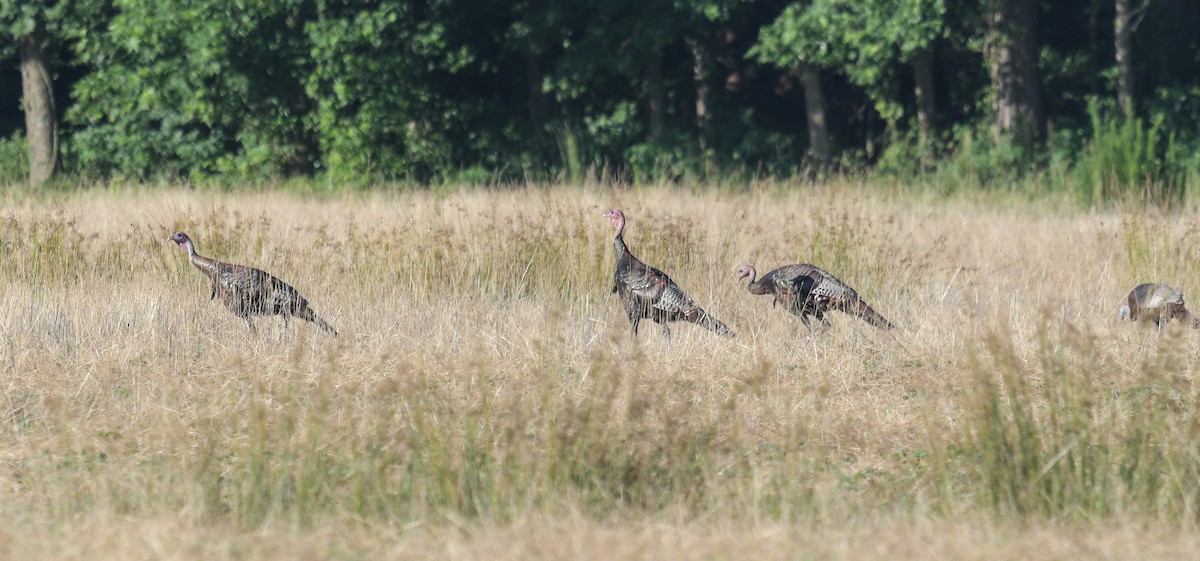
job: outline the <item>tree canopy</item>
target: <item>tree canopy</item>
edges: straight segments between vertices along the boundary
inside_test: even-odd
[[[1049,135],[999,165],[1028,169],[1084,155],[1101,122],[1117,118],[1117,49],[1129,48],[1122,77],[1136,93],[1132,117],[1155,122],[1154,131],[1170,131],[1177,156],[1200,142],[1200,4],[1187,0],[1156,0],[1131,6],[1125,45],[1114,41],[1114,0],[975,0],[951,3],[944,0],[700,0],[583,0],[565,3],[536,0],[214,0],[199,3],[176,0],[0,0],[0,50],[6,80],[0,80],[0,136],[9,147],[25,142],[17,42],[36,33],[53,77],[65,173],[85,177],[210,179],[306,176],[342,181],[389,180],[575,178],[589,170],[634,179],[745,173],[789,175],[805,168],[813,124],[804,104],[821,103],[836,164],[845,168],[909,169],[941,165],[983,144],[998,151],[1006,144],[998,113],[1036,107]],[[1022,9],[1035,11],[1011,29],[1035,27],[1026,39],[995,27],[1005,14],[1023,16]],[[998,62],[1013,52],[1033,58],[1016,71]],[[1025,51],[1000,52],[1007,42],[1020,41]],[[1036,94],[1039,105],[1023,105],[1020,96]],[[805,97],[804,89],[824,89],[823,97]]]

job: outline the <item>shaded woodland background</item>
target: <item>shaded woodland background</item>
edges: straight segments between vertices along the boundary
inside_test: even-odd
[[[0,2],[0,139],[0,179],[39,183],[54,174],[88,180],[254,181],[301,177],[338,185],[385,181],[475,183],[605,178],[633,181],[814,177],[830,172],[881,174],[906,180],[933,175],[939,188],[1071,189],[1089,204],[1127,195],[1167,202],[1181,200],[1200,175],[1200,4],[1190,0],[816,0],[808,1],[668,0],[547,2],[542,0],[400,1],[314,0],[185,2],[178,0],[63,0],[55,2]]]

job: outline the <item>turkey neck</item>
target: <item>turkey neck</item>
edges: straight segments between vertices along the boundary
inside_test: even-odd
[[[757,273],[756,268],[750,267],[748,277],[749,275],[749,280],[747,286],[747,290],[752,290],[755,286],[756,281],[757,277]]]
[[[622,220],[614,238],[614,252],[617,260],[619,261],[628,256],[632,256],[627,246],[623,240],[624,221]]]
[[[753,294],[759,295],[769,293],[768,289],[761,280],[757,280],[757,272],[755,268],[750,268],[751,273],[747,286],[747,290]]]
[[[210,278],[215,279],[218,273],[220,263],[213,259],[202,256],[197,253],[192,242],[188,240],[186,247],[188,253],[189,259],[194,266],[204,274]]]

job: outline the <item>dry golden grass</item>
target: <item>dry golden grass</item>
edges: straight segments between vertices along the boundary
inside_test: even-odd
[[[221,526],[189,524],[174,516],[152,519],[107,516],[67,522],[31,535],[15,536],[12,527],[0,529],[0,543],[13,545],[4,552],[14,559],[94,560],[99,559],[198,559],[221,561],[240,559],[442,559],[455,561],[597,559],[645,560],[778,559],[843,559],[891,561],[896,559],[1007,560],[1173,560],[1193,558],[1200,543],[1194,533],[1148,528],[1132,523],[1101,528],[1056,524],[1015,527],[984,520],[951,521],[914,517],[894,517],[813,528],[806,525],[714,519],[692,520],[669,516],[634,516],[612,521],[569,515],[552,517],[534,516],[503,524],[438,521],[407,526],[373,526],[354,523],[335,523],[304,531],[282,528],[248,531]]]
[[[939,199],[843,184],[798,190],[768,184],[741,194],[658,188],[629,191],[598,187],[303,197],[276,192],[94,191],[52,198],[9,196],[0,219],[0,514],[0,558],[253,558],[656,559],[669,558],[1165,558],[1195,551],[1196,539],[1174,531],[1196,527],[1200,483],[1189,484],[1200,451],[1192,447],[1198,335],[1173,327],[1162,335],[1116,321],[1116,309],[1134,283],[1156,279],[1197,295],[1195,210],[1168,216],[1130,212],[1090,213],[1011,200]],[[671,344],[648,322],[635,343],[611,288],[612,230],[601,212],[615,206],[627,211],[626,240],[637,256],[667,272],[703,306],[739,334],[728,341],[689,324],[674,324]],[[899,328],[888,333],[836,314],[830,332],[813,339],[798,320],[736,284],[736,267],[748,261],[764,272],[784,263],[815,262],[846,281]],[[189,232],[203,255],[264,269],[296,287],[343,336],[334,340],[310,325],[260,318],[257,337],[209,296],[206,281],[167,238],[175,229]],[[988,455],[1009,445],[1005,418],[1017,425],[1025,405],[1042,436],[1031,475]],[[989,418],[992,394],[1005,409]]]

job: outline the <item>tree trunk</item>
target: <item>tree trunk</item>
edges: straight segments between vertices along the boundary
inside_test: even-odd
[[[805,95],[805,105],[809,143],[809,157],[814,168],[819,171],[823,170],[831,158],[831,151],[825,111],[825,102],[821,83],[819,70],[812,65],[801,63],[797,69],[801,77]]]
[[[315,132],[294,120],[291,125],[284,130],[283,137],[292,150],[284,157],[281,168],[285,176],[311,176],[316,170],[316,160],[319,156],[319,141]],[[300,84],[288,85],[295,88],[289,107],[293,115],[309,115],[317,105]]]
[[[659,137],[663,131],[665,107],[665,86],[663,77],[662,60],[661,54],[655,54],[650,60],[647,70],[647,77],[649,88],[649,105],[650,137],[654,139]]]
[[[1030,148],[1044,138],[1044,121],[1037,61],[1036,25],[1037,21],[1037,0],[992,0],[988,38],[985,49],[989,64],[994,97],[995,131],[998,140],[1003,135],[1011,135],[1022,146]]]
[[[915,86],[914,91],[916,106],[919,141],[922,147],[926,147],[930,139],[936,102],[933,87],[933,56],[932,45],[916,52],[913,64]]]
[[[542,88],[543,77],[539,57],[531,45],[526,53],[526,66],[527,106],[531,123],[539,131],[545,120],[546,112],[546,97]]]
[[[32,34],[19,39],[21,60],[20,64],[22,79],[25,118],[29,152],[30,178],[31,184],[38,185],[50,178],[57,169],[58,161],[58,137],[51,77],[39,47],[37,36]]]
[[[876,152],[876,142],[874,130],[877,113],[874,108],[872,102],[866,102],[862,110],[864,127],[864,138],[863,140],[864,150],[867,160],[873,160]]]
[[[708,81],[708,70],[705,50],[701,41],[689,39],[688,43],[693,57],[693,77],[695,85],[695,115],[697,128],[704,128],[708,121],[708,100],[710,92]]]
[[[1132,16],[1130,12],[1129,0],[1115,0],[1116,13],[1114,24],[1115,48],[1115,56],[1117,68],[1117,96],[1118,106],[1125,115],[1132,115],[1134,108],[1134,95],[1131,35]]]

